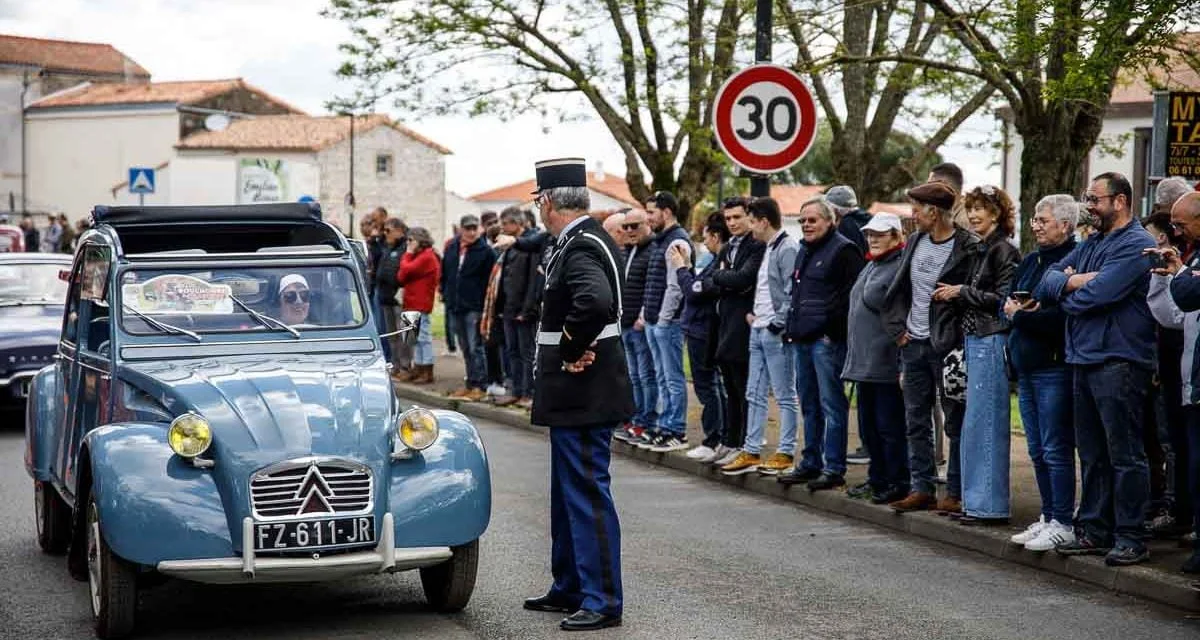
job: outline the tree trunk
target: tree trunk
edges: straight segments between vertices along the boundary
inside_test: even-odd
[[[1019,212],[1021,217],[1021,247],[1024,252],[1036,247],[1031,231],[1029,222],[1034,214],[1036,203],[1043,197],[1053,194],[1065,194],[1077,197],[1089,176],[1084,174],[1087,155],[1099,136],[1102,124],[1101,111],[1094,107],[1078,105],[1062,105],[1049,112],[1017,114],[1016,128],[1022,139]]]

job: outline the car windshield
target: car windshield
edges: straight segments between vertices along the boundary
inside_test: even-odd
[[[67,293],[68,284],[59,277],[60,270],[69,269],[69,265],[49,263],[0,263],[0,306],[6,306],[26,304],[64,304]]]
[[[352,270],[338,266],[303,267],[247,267],[182,269],[130,269],[120,274],[120,292],[123,328],[133,334],[183,333],[246,332],[277,332],[283,337],[296,336],[305,329],[354,327],[363,324],[366,314]]]

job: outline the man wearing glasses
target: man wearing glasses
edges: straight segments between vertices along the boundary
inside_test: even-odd
[[[1043,305],[1058,304],[1067,315],[1066,362],[1072,366],[1074,377],[1074,427],[1081,467],[1082,487],[1074,541],[1066,537],[1054,547],[1061,555],[1105,555],[1108,566],[1124,566],[1148,560],[1143,524],[1149,504],[1149,472],[1143,442],[1143,409],[1152,377],[1156,353],[1156,327],[1147,305],[1151,261],[1146,252],[1155,248],[1154,240],[1131,213],[1132,189],[1128,179],[1119,173],[1106,173],[1095,177],[1082,199],[1099,225],[1098,231],[1048,270],[1033,294]]]
[[[614,438],[627,442],[639,441],[647,431],[652,433],[657,429],[658,415],[657,406],[659,397],[656,374],[644,323],[639,320],[639,313],[643,305],[646,288],[646,277],[654,236],[650,229],[644,211],[635,209],[626,213],[620,228],[624,236],[625,260],[623,267],[626,285],[623,291],[623,311],[621,319],[622,336],[635,403],[635,412],[629,424],[615,433]]]

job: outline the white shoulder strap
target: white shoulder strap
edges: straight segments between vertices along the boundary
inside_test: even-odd
[[[604,241],[595,235],[589,232],[583,232],[580,235],[588,238],[597,244],[606,256],[613,270],[614,280],[616,291],[616,300],[618,308],[617,316],[619,321],[623,314],[623,303],[620,279],[621,275],[621,271],[618,267],[613,255]]]

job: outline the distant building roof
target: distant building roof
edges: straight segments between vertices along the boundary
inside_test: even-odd
[[[634,207],[640,206],[639,201],[632,195],[625,177],[605,173],[589,172],[587,176],[587,186],[597,192]],[[521,203],[528,202],[533,199],[532,193],[536,187],[536,181],[531,179],[523,182],[508,185],[470,196],[468,199],[477,202],[516,202]]]
[[[0,64],[10,64],[34,66],[52,71],[110,75],[131,75],[147,81],[150,77],[150,73],[123,53],[108,44],[36,38],[0,34]]]
[[[270,115],[236,119],[225,129],[218,131],[201,131],[188,136],[176,146],[180,149],[270,150],[317,151],[333,145],[347,138],[350,133],[350,123],[347,116]],[[355,122],[355,134],[359,135],[379,126],[388,126],[416,141],[442,154],[452,154],[450,150],[381,114],[373,114],[365,116],[357,116]]]
[[[140,104],[170,103],[189,106],[238,89],[257,94],[265,100],[295,113],[303,113],[301,110],[238,78],[207,81],[179,81],[132,84],[95,84],[87,83],[43,97],[30,105],[30,109],[66,107],[83,107]]]

